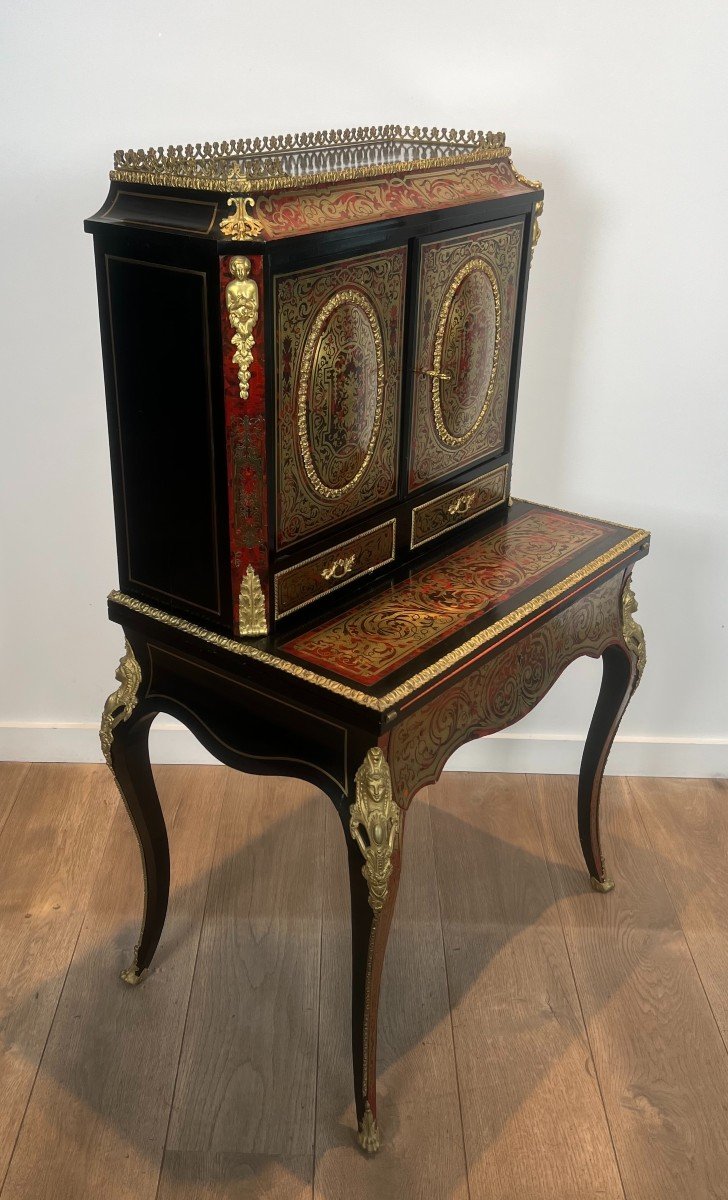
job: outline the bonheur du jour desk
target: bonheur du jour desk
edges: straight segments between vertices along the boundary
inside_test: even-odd
[[[376,1151],[376,1044],[379,985],[406,841],[406,810],[419,789],[437,779],[449,756],[467,740],[508,727],[532,709],[575,657],[602,657],[603,680],[583,755],[575,808],[588,875],[598,892],[611,889],[599,841],[599,794],[604,767],[617,727],[644,668],[645,650],[630,579],[634,563],[649,551],[649,535],[641,531],[510,497],[518,374],[529,270],[544,192],[515,170],[503,134],[381,127],[116,154],[108,200],[86,227],[94,234],[111,451],[120,587],[109,596],[109,616],[123,627],[127,646],[102,717],[101,743],[139,838],[146,884],[142,931],[124,980],[136,984],[150,965],[163,930],[170,876],[167,835],[147,753],[148,728],[161,710],[182,720],[218,759],[245,772],[302,777],[327,792],[341,818],[349,865],[352,930],[352,1051],[360,1144]]]

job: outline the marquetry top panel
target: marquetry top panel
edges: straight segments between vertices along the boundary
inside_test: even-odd
[[[280,649],[315,668],[331,671],[368,689],[382,683],[427,652],[444,646],[454,634],[467,639],[469,629],[485,618],[491,620],[520,608],[529,597],[547,590],[547,581],[564,580],[583,562],[597,557],[597,550],[618,527],[579,516],[530,505],[521,505],[502,522],[457,549],[398,581],[388,583],[337,616],[291,638]]]

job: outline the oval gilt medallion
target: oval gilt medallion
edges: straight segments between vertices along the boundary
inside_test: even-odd
[[[445,446],[455,447],[463,445],[475,434],[486,414],[495,386],[500,343],[501,305],[497,279],[489,263],[481,258],[472,258],[462,266],[451,281],[444,298],[434,339],[432,399],[434,421],[438,436]]]
[[[312,324],[303,348],[299,378],[297,423],[299,443],[306,475],[316,494],[325,499],[335,499],[346,494],[360,482],[372,458],[381,423],[384,388],[384,365],[382,335],[376,311],[364,293],[354,289],[344,289],[337,292],[322,306]]]

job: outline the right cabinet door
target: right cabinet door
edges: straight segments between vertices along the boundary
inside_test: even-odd
[[[504,450],[515,319],[523,238],[523,219],[466,233],[454,233],[421,242],[409,464],[409,492],[414,492],[483,459],[497,455]]]

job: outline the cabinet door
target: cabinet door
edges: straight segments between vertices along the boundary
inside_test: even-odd
[[[360,515],[392,498],[397,494],[403,319],[406,267],[406,247],[277,276],[275,283],[277,439],[277,546],[283,548]]]
[[[421,243],[408,487],[411,493],[480,460],[497,454],[504,450],[515,316],[524,222],[519,221],[464,234],[444,237]]]

